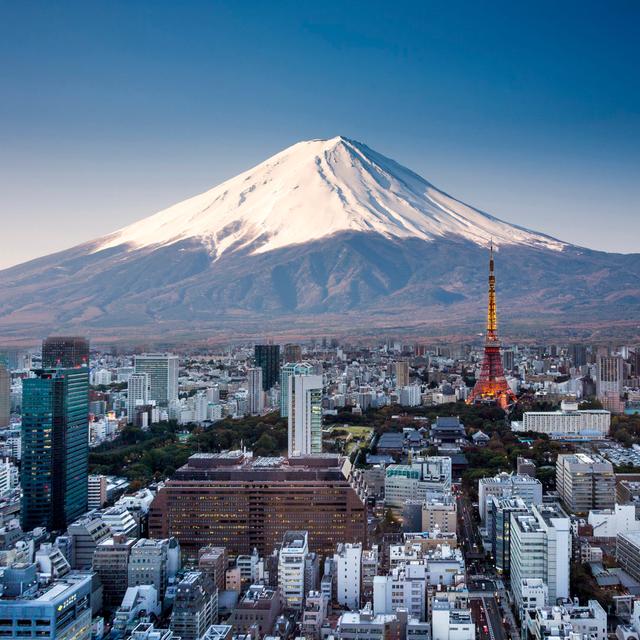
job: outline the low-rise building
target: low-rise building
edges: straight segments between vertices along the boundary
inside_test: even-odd
[[[595,600],[589,600],[587,606],[580,606],[577,602],[554,606],[535,609],[528,612],[526,623],[530,636],[534,640],[546,640],[550,638],[571,638],[573,633],[579,638],[587,638],[591,640],[607,640],[607,614],[601,605]]]
[[[269,588],[263,585],[251,585],[231,615],[229,622],[233,627],[236,635],[245,634],[256,634],[260,637],[271,634],[274,625],[283,608],[283,602],[278,590]]]
[[[191,571],[186,573],[176,588],[170,627],[173,632],[182,640],[200,640],[211,626],[218,622],[217,588],[208,575],[198,571]]]
[[[567,440],[586,440],[603,439],[609,434],[611,418],[611,412],[604,410],[578,410],[578,402],[562,401],[561,411],[545,412],[524,412],[522,421],[518,422],[512,420],[511,427],[513,431],[544,433],[552,438]]]
[[[556,463],[556,489],[567,509],[572,513],[587,513],[593,509],[613,509],[615,504],[615,478],[613,465],[602,457],[594,454],[578,453],[574,454],[559,454]]]
[[[444,495],[441,497],[432,497],[427,499],[422,505],[422,531],[431,531],[438,530],[445,533],[456,533],[457,529],[457,504],[453,497]]]
[[[3,596],[0,600],[0,637],[15,638],[34,638],[54,640],[89,640],[91,636],[92,610],[92,574],[88,572],[73,572],[51,582],[43,587],[38,584],[35,564],[25,566],[5,569],[0,579],[3,589]]]

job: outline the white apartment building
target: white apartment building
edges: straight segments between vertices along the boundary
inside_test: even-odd
[[[410,407],[420,406],[421,402],[421,387],[418,385],[407,385],[402,388],[399,395],[399,402],[401,406]]]
[[[12,463],[10,459],[4,459],[0,461],[0,497],[4,496],[7,494],[19,484],[19,472],[17,467]]]
[[[431,640],[475,640],[476,636],[476,629],[469,609],[460,609],[447,599],[440,599],[436,598],[432,604],[432,627]]]
[[[533,610],[545,607],[549,603],[548,592],[548,588],[545,582],[540,578],[526,578],[521,581],[520,587],[521,591],[521,610]]]
[[[522,586],[525,579],[541,578],[547,586],[549,603],[555,603],[558,598],[567,598],[569,594],[569,579],[571,548],[571,534],[570,519],[557,505],[533,505],[530,514],[513,513],[511,517],[511,582],[513,594],[518,607],[524,607]]]
[[[284,536],[278,559],[278,585],[287,606],[293,608],[301,608],[304,602],[305,592],[305,559],[309,551],[308,546],[308,533],[304,531],[287,531]]]
[[[513,431],[545,433],[552,438],[561,439],[584,440],[603,439],[609,434],[611,418],[611,412],[604,410],[579,410],[577,402],[562,401],[561,410],[552,412],[525,412],[521,422],[512,421],[511,426]]]
[[[399,609],[406,609],[410,615],[420,620],[425,620],[427,607],[426,599],[427,587],[427,570],[423,563],[413,563],[406,565],[402,565],[393,569],[386,576],[375,576],[373,583],[373,606],[375,614],[393,614]]]
[[[102,513],[101,519],[110,529],[112,533],[134,538],[137,537],[138,529],[138,524],[129,511],[124,506],[113,506]]]
[[[108,478],[104,475],[88,475],[88,509],[100,509],[107,503],[107,492]]]
[[[127,395],[127,421],[131,423],[135,420],[136,407],[149,404],[149,377],[147,373],[134,373],[129,376]]]
[[[362,546],[360,543],[354,544],[348,543],[346,544],[339,544],[333,558],[335,571],[336,585],[336,599],[339,604],[353,610],[358,610],[360,605],[361,580],[362,570]]]

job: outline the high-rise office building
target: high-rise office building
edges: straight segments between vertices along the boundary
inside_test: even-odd
[[[166,353],[151,353],[149,354],[139,355],[135,356],[134,367],[136,373],[145,373],[148,375],[149,387],[149,399],[155,401],[160,406],[167,406],[178,401],[178,387],[179,361],[178,356]]]
[[[40,525],[53,530],[62,530],[87,510],[88,490],[88,403],[89,376],[87,368],[37,370],[34,377],[23,380],[21,485],[23,490],[21,513],[23,529],[30,530]]]
[[[0,362],[0,428],[8,426],[10,424],[11,402],[11,377],[7,367]]]
[[[511,537],[510,530],[512,513],[522,513],[526,514],[530,511],[523,499],[518,497],[512,498],[510,497],[504,498],[492,496],[488,503],[487,507],[491,514],[488,519],[491,523],[491,529],[489,532],[489,537],[491,541],[493,555],[495,560],[496,570],[503,575],[509,575],[510,571],[510,559]]]
[[[318,454],[322,452],[322,403],[323,383],[322,376],[316,375],[293,375],[288,378],[288,456]]]
[[[401,360],[395,363],[396,383],[396,389],[402,389],[409,385],[409,362],[405,360]]]
[[[610,396],[619,398],[623,390],[624,370],[624,362],[622,357],[617,355],[610,356],[599,354],[597,360],[597,375],[596,388],[598,398],[604,399]]]
[[[302,358],[302,350],[299,344],[285,344],[284,348],[283,357],[285,363],[292,363],[301,362]]]
[[[578,368],[583,366],[587,364],[587,350],[586,345],[578,343],[571,343],[568,348],[568,354],[571,361],[574,367]]]
[[[501,358],[502,356],[503,369],[508,372],[513,371],[515,364],[515,357],[514,350],[506,349],[502,351]]]
[[[134,373],[129,377],[127,393],[127,420],[130,424],[135,422],[136,407],[147,405],[149,401],[149,394],[150,390],[149,377],[148,373]]]
[[[612,509],[615,505],[616,486],[613,465],[599,455],[591,454],[578,453],[574,454],[559,454],[556,463],[556,489],[566,507],[573,513],[586,513],[593,509]]]
[[[89,355],[90,349],[89,342],[85,337],[71,336],[50,336],[43,341],[42,350],[42,369],[61,368],[73,368],[89,365]]]
[[[247,369],[248,393],[248,410],[251,415],[261,415],[264,409],[264,394],[262,381],[263,375],[263,370],[259,367],[256,367]]]
[[[280,417],[288,417],[289,405],[289,377],[293,375],[311,375],[313,371],[313,367],[311,364],[304,362],[287,362],[282,368],[280,374]]]
[[[261,368],[263,373],[262,380],[263,390],[267,391],[275,385],[279,378],[280,366],[280,349],[279,345],[267,344],[255,345],[254,351],[255,359],[255,366]]]
[[[225,546],[229,554],[251,554],[255,547],[261,555],[269,554],[280,544],[287,530],[307,530],[309,549],[322,555],[332,554],[339,542],[366,542],[366,515],[364,503],[350,483],[348,462],[336,456],[295,457],[286,461],[279,458],[256,458],[237,451],[217,454],[194,454],[157,493],[149,513],[149,531],[153,537],[177,536],[186,555],[195,557],[205,545]]]
[[[569,517],[558,507],[554,505],[534,506],[530,514],[512,513],[510,524],[511,547],[510,551],[511,575],[511,584],[516,603],[519,608],[525,605],[523,597],[523,581],[539,578],[547,585],[549,604],[555,604],[557,598],[567,598],[569,594],[570,560],[571,556],[571,529]]]

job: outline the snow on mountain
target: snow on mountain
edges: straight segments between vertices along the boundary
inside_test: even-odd
[[[186,239],[196,238],[205,245],[214,261],[225,253],[242,249],[252,254],[259,254],[328,237],[346,231],[374,232],[387,238],[433,240],[439,237],[457,236],[485,247],[492,238],[495,245],[523,245],[560,251],[568,245],[550,237],[507,223],[469,206],[444,193],[410,170],[358,142],[341,137],[326,140],[314,140],[297,143],[249,170],[206,192],[186,200],[113,233],[97,243],[94,252],[126,244],[132,249],[167,246]]]
[[[366,334],[375,328],[421,327],[430,332],[437,326],[449,333],[456,324],[474,332],[483,327],[486,301],[487,246],[491,239],[501,250],[497,259],[498,301],[501,321],[539,324],[604,321],[627,322],[635,328],[640,310],[640,254],[618,255],[584,249],[507,223],[464,204],[442,192],[415,173],[359,143],[340,137],[298,143],[250,170],[209,191],[104,237],[0,271],[0,335],[14,339],[30,339],[53,332],[86,334],[111,340],[167,340],[174,337],[219,335],[225,339],[287,331],[296,340],[313,332]]]

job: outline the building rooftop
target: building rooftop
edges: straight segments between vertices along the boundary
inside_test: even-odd
[[[318,479],[336,478],[339,474],[345,477],[348,466],[348,459],[332,454],[289,457],[254,457],[249,453],[237,451],[218,453],[198,453],[191,456],[185,465],[179,468],[172,479],[197,481],[201,480],[242,481],[245,475],[253,479],[276,480],[295,480],[296,474],[306,478],[315,474]]]

